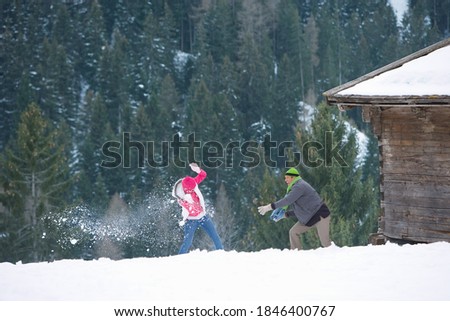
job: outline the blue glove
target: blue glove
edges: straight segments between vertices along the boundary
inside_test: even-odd
[[[279,208],[275,210],[274,210],[270,216],[270,219],[276,222],[277,222],[285,217],[285,212],[287,211],[283,208]]]

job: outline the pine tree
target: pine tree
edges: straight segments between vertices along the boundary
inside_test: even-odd
[[[436,26],[441,38],[448,36],[450,32],[450,0],[439,1],[435,0],[433,1],[426,1],[427,11],[429,12],[429,16],[431,20],[431,25]]]
[[[252,125],[267,118],[268,110],[272,108],[273,92],[273,72],[275,68],[272,46],[270,39],[270,29],[273,23],[275,11],[270,5],[274,5],[274,2],[245,1],[241,10],[238,15],[239,22],[241,27],[238,35],[240,41],[240,45],[238,53],[238,67],[241,71],[238,84],[239,92],[239,104],[238,108],[243,116],[243,128],[241,128],[244,138],[249,138],[255,134],[251,129]]]
[[[290,72],[291,88],[288,89],[291,97],[295,97],[297,101],[305,101],[307,86],[309,82],[305,82],[305,77],[309,78],[308,66],[311,66],[307,62],[308,52],[306,51],[305,40],[302,31],[302,27],[299,14],[294,2],[290,1],[285,1],[279,3],[278,10],[278,17],[275,44],[275,53],[279,65],[283,64],[283,60],[289,59],[289,70],[283,70],[283,72]],[[277,70],[277,78],[280,71]]]
[[[114,133],[118,133],[122,132],[124,110],[128,103],[129,99],[129,91],[130,83],[128,79],[128,62],[126,53],[128,50],[128,40],[116,29],[113,34],[113,44],[105,48],[100,62],[99,77],[99,91],[102,95],[104,99],[109,122]]]
[[[207,45],[207,50],[212,56],[216,63],[221,62],[225,56],[235,59],[238,47],[237,29],[235,25],[237,22],[237,18],[235,6],[240,4],[230,2],[226,0],[220,0],[215,2],[203,16],[203,18],[201,22],[205,31],[205,37],[203,40]]]
[[[81,177],[84,179],[79,183],[82,184],[81,191],[82,200],[88,204],[92,205],[95,187],[94,184],[100,174],[106,186],[108,194],[112,195],[115,191],[120,192],[127,189],[125,182],[123,167],[123,163],[118,164],[115,168],[106,167],[102,165],[106,158],[104,154],[103,147],[105,143],[115,141],[122,141],[117,139],[118,135],[114,133],[108,121],[105,120],[106,108],[105,104],[101,95],[91,93],[88,96],[87,105],[88,113],[90,117],[87,130],[84,140],[80,147],[81,159]]]
[[[128,192],[134,189],[134,193],[137,198],[143,198],[145,194],[149,192],[153,187],[155,179],[155,172],[153,162],[159,162],[159,152],[160,148],[159,144],[160,140],[155,139],[155,124],[158,120],[150,116],[147,108],[142,103],[138,109],[132,123],[131,130],[123,133],[123,135],[129,135],[131,143],[132,140],[134,145],[138,145],[143,147],[132,148],[124,145],[124,149],[130,150],[130,168],[124,169],[129,180],[126,187],[122,190]]]
[[[108,189],[104,180],[101,173],[100,172],[97,176],[93,185],[91,200],[92,206],[99,215],[105,213],[109,199]]]
[[[397,25],[397,20],[394,12],[389,4],[388,6],[389,1],[382,1],[379,3],[371,3],[367,9],[367,12],[362,24],[362,32],[367,40],[368,51],[367,60],[371,62],[368,67],[364,69],[362,75],[391,62],[399,58],[397,50],[390,52],[392,49],[392,43],[398,44],[399,37],[399,33]]]
[[[405,49],[404,50],[403,55],[409,54],[432,44],[441,39],[436,25],[433,24],[426,9],[426,5],[424,1],[418,1],[411,5],[410,5],[402,20],[403,27],[402,38],[402,42]]]
[[[162,80],[159,92],[158,92],[156,113],[153,117],[153,121],[155,126],[155,136],[158,141],[163,140],[169,140],[173,134],[175,134],[180,128],[183,121],[182,117],[183,115],[180,96],[176,88],[175,83],[170,74],[167,74]]]
[[[81,22],[80,27],[82,28],[80,31],[80,49],[81,53],[80,58],[82,64],[80,70],[82,75],[88,82],[91,87],[96,90],[98,89],[98,83],[97,79],[100,61],[103,54],[103,51],[107,43],[106,38],[105,26],[101,7],[97,1],[87,2],[89,6],[86,13],[77,13],[78,15],[77,19]]]
[[[186,133],[189,134],[194,133],[197,141],[206,141],[215,139],[216,125],[218,125],[219,120],[215,112],[214,113],[213,97],[205,82],[201,79],[198,84],[192,88],[193,95],[189,102],[187,113],[187,124]]]
[[[271,81],[271,73],[262,56],[263,52],[266,52],[267,48],[259,50],[255,43],[250,36],[245,36],[240,53],[239,67],[242,71],[240,75],[238,89],[239,103],[238,107],[243,116],[243,126],[242,130],[245,138],[250,138],[254,134],[249,130],[254,123],[259,122],[268,116],[268,111],[271,106],[272,93],[270,79]]]
[[[309,60],[306,61],[306,64],[310,66],[310,76],[311,86],[307,92],[305,98],[305,102],[311,105],[316,105],[318,93],[323,88],[317,89],[315,84],[318,83],[316,74],[321,58],[319,52],[319,37],[320,29],[317,24],[314,16],[311,16],[308,20],[305,29],[305,33],[308,37],[305,37],[305,46],[306,46]]]
[[[51,29],[51,33],[48,41],[58,44],[58,51],[64,53],[65,57],[65,65],[61,59],[58,65],[63,65],[65,69],[58,75],[63,81],[59,82],[59,90],[63,93],[67,93],[64,98],[70,104],[67,107],[68,113],[66,121],[68,122],[74,133],[76,129],[78,95],[80,94],[80,84],[81,80],[80,73],[80,67],[82,62],[80,48],[80,38],[83,36],[76,32],[82,27],[80,21],[79,22],[71,9],[64,3],[57,3],[55,6],[56,15]],[[69,74],[64,74],[66,70]],[[65,90],[63,86],[67,86]]]
[[[56,209],[64,204],[64,190],[68,187],[69,181],[67,176],[68,166],[64,154],[64,146],[54,144],[58,139],[58,133],[50,128],[48,120],[43,117],[39,108],[36,104],[30,104],[28,108],[21,116],[21,120],[18,128],[16,143],[6,150],[2,163],[2,173],[1,180],[3,188],[2,200],[13,225],[17,228],[12,231],[13,246],[11,258],[33,261],[41,260],[43,255],[42,240],[45,236],[42,230],[42,218],[48,212]],[[12,256],[15,252],[18,256]]]
[[[0,150],[3,150],[10,137],[13,135],[21,114],[31,102],[39,102],[42,77],[39,73],[38,67],[42,58],[42,48],[44,39],[48,32],[45,21],[51,20],[48,3],[28,3],[1,1],[2,10],[0,18],[2,22],[1,32],[2,42],[0,49],[1,62],[0,85],[0,94],[2,98],[0,104]]]
[[[287,55],[283,55],[278,69],[276,81],[273,107],[268,114],[268,118],[272,125],[272,139],[279,142],[286,141],[290,141],[296,124],[300,115],[299,106],[300,96],[296,90],[297,85],[295,69]]]
[[[217,86],[218,93],[226,95],[227,99],[231,104],[237,113],[238,112],[237,108],[239,105],[239,96],[238,94],[239,90],[238,85],[239,79],[239,75],[236,64],[227,56],[225,56],[219,68],[219,83]],[[239,113],[238,118],[239,119],[235,119],[236,124],[241,128],[242,117]]]
[[[43,55],[46,59],[39,67],[39,72],[42,76],[40,96],[41,97],[40,106],[49,118],[54,121],[67,120],[74,128],[75,116],[75,111],[77,102],[76,91],[75,89],[77,85],[75,81],[76,78],[72,67],[68,62],[68,58],[63,47],[55,41],[51,41],[45,40],[43,48],[44,53]]]

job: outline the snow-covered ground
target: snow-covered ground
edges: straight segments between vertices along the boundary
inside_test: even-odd
[[[336,306],[336,315],[329,320],[372,320],[378,310],[385,306],[400,308],[386,315],[386,311],[379,311],[378,316],[392,317],[398,314],[402,319],[415,320],[428,310],[427,320],[440,320],[432,317],[434,313],[450,315],[450,243],[439,243],[401,246],[389,243],[382,246],[340,247],[335,246],[305,251],[277,250],[271,249],[255,252],[217,251],[209,252],[195,250],[188,254],[157,258],[139,258],[119,260],[102,259],[93,261],[65,260],[48,263],[14,264],[0,262],[0,309],[7,315],[16,316],[18,309],[23,315],[29,313],[33,318],[40,309],[47,319],[55,313],[66,313],[66,304],[73,310],[70,314],[76,321],[99,313],[101,320],[114,319],[112,307],[137,307],[133,302],[141,302],[138,307],[170,304],[194,307],[212,304],[223,308],[240,306],[255,309],[259,305],[300,305],[310,303]],[[361,319],[361,315],[348,315],[367,306],[374,310]],[[252,311],[253,317],[257,319],[257,310]],[[251,316],[238,318],[242,320],[249,320]],[[404,305],[406,300],[406,311],[401,310]],[[61,312],[57,308],[61,306],[65,309]]]

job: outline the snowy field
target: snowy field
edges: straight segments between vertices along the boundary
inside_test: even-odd
[[[93,261],[67,260],[45,263],[18,264],[0,263],[0,308],[6,312],[30,306],[32,312],[26,309],[21,312],[35,314],[34,308],[41,309],[51,303],[51,311],[56,312],[58,307],[73,304],[94,308],[94,314],[106,304],[107,314],[112,314],[112,306],[135,307],[134,302],[144,302],[146,306],[174,304],[222,304],[234,306],[238,303],[253,307],[262,304],[300,304],[304,302],[341,306],[344,311],[358,309],[370,302],[369,308],[375,310],[394,301],[397,308],[407,304],[410,315],[407,320],[421,320],[421,316],[433,321],[441,319],[430,317],[431,313],[437,313],[448,321],[450,314],[450,243],[439,242],[434,244],[404,245],[387,244],[382,246],[342,247],[333,246],[329,248],[304,251],[279,250],[271,249],[255,252],[215,251],[194,251],[189,254],[157,258],[138,258],[113,261],[107,258]],[[405,320],[408,314],[400,309],[398,316]],[[341,312],[342,320],[354,320]],[[439,301],[438,309],[427,310]],[[338,313],[332,320],[341,320]],[[235,319],[248,320],[252,318],[241,317]],[[80,320],[75,312],[73,320]],[[110,320],[104,314],[101,320]],[[49,312],[46,308],[47,321]],[[368,315],[364,320],[371,320]]]

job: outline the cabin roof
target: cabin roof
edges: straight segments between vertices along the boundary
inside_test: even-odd
[[[401,106],[410,105],[450,105],[450,37],[437,43],[371,72],[361,77],[329,90],[323,93],[329,105],[336,104],[341,108],[349,108],[364,105],[397,105]]]

